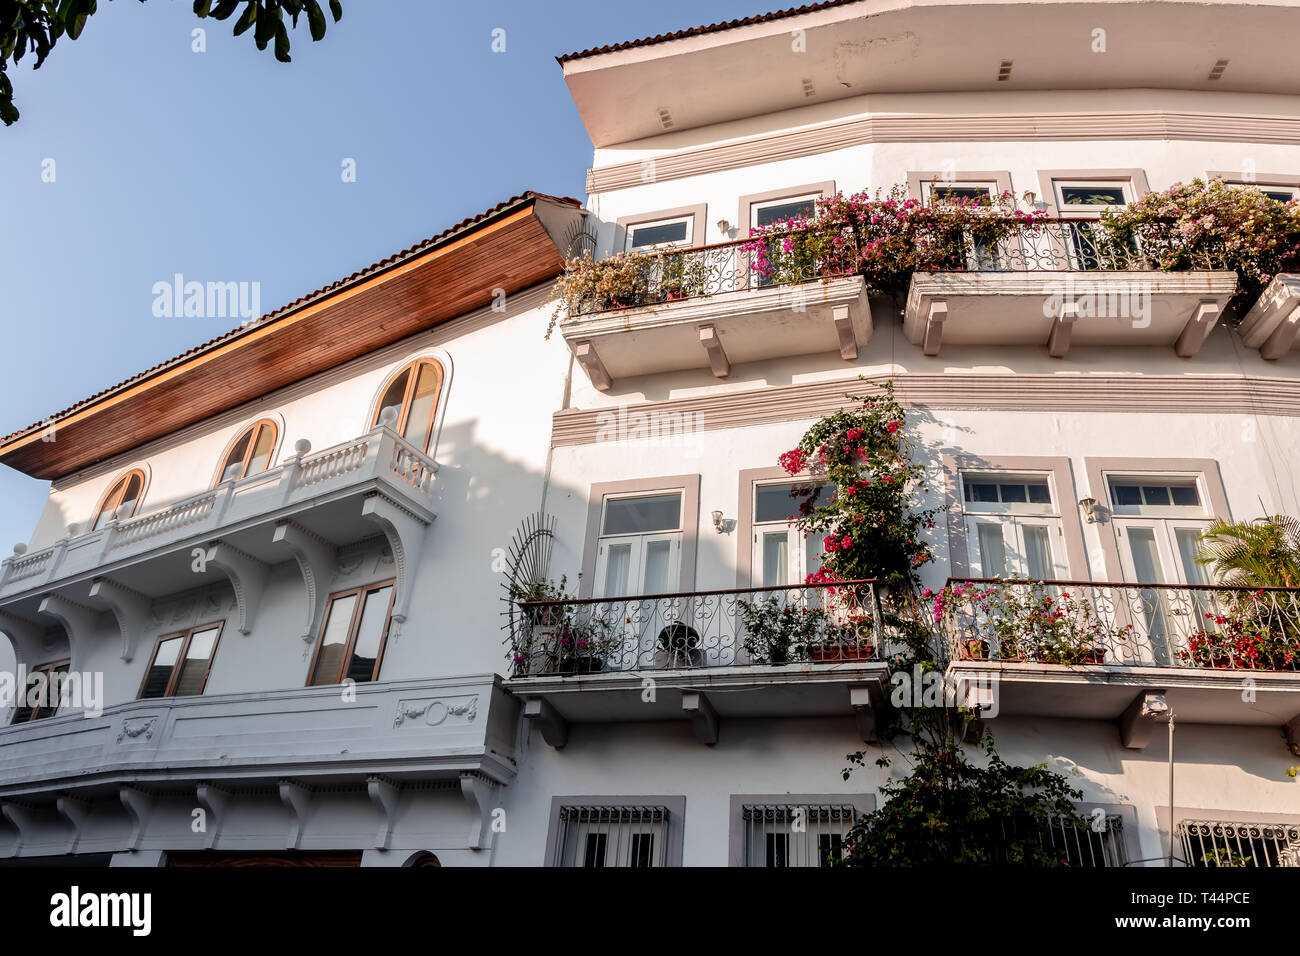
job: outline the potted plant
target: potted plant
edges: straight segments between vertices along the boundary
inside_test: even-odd
[[[832,609],[823,616],[826,624],[824,631],[814,639],[809,648],[811,659],[814,663],[829,662],[846,662],[872,660],[875,650],[871,635],[874,631],[874,622],[865,614],[846,613],[841,609]]]
[[[736,602],[745,633],[742,646],[754,663],[786,664],[805,656],[816,640],[817,633],[825,618],[825,612],[819,608],[798,608],[788,605],[783,605],[773,597],[764,601],[752,603],[743,600]]]

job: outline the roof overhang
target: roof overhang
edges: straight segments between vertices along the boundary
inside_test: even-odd
[[[1293,55],[1294,38],[1300,30],[1300,6],[1292,0],[1270,2],[1169,0],[1096,0],[1084,3],[1055,0],[955,3],[950,0],[862,0],[789,11],[586,51],[560,58],[566,81],[591,138],[597,149],[669,133],[872,93],[1122,89],[1169,89],[1293,94],[1300,87],[1300,59]],[[1208,79],[1218,60],[1230,61],[1218,79]],[[1007,80],[998,80],[1002,61],[1012,61]]]
[[[577,201],[527,192],[400,254],[90,398],[0,441],[0,463],[37,478],[54,480],[491,303],[495,288],[512,293],[554,278],[563,270],[566,237],[576,231],[583,212]]]

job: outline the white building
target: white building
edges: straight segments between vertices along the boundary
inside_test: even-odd
[[[1287,773],[1300,732],[1300,673],[1188,667],[1184,610],[1214,601],[1188,550],[1210,519],[1299,512],[1300,277],[1278,278],[1242,326],[1231,328],[1236,274],[1224,268],[1135,272],[1079,250],[1088,218],[1209,173],[1288,197],[1300,190],[1300,72],[1287,44],[1300,22],[1294,3],[834,2],[561,57],[565,77],[596,149],[586,206],[529,193],[76,406],[3,440],[0,461],[54,485],[28,545],[3,563],[0,622],[23,665],[103,676],[102,714],[25,712],[0,734],[0,854],[148,865],[275,858],[285,862],[466,865],[814,863],[855,815],[875,807],[886,772],[871,765],[842,780],[845,753],[873,747],[890,688],[882,659],[751,663],[734,622],[735,589],[775,586],[791,602],[817,556],[772,502],[789,482],[776,461],[862,377],[893,381],[949,514],[934,531],[930,588],[951,578],[1028,577],[1067,580],[1136,626],[1140,648],[1093,665],[955,660],[948,679],[965,701],[990,673],[998,679],[988,725],[1005,760],[1063,771],[1108,828],[1075,852],[1075,862],[1162,860],[1169,851],[1171,809],[1180,856],[1242,840],[1261,861],[1300,852],[1300,789]],[[901,309],[850,272],[785,286],[760,283],[738,250],[751,229],[805,210],[816,197],[899,186],[926,202],[936,189],[1013,195],[1060,222],[1047,246],[975,248],[966,267],[916,275]],[[525,546],[620,635],[598,665],[509,661],[501,627],[510,545],[539,511],[543,530]],[[686,249],[706,278],[648,305],[598,301],[563,317],[548,340],[550,283],[578,248],[604,254],[668,243]],[[1110,298],[1110,314],[1044,309],[1045,300],[1076,302],[1100,275],[1136,299]],[[1160,694],[1177,715],[1173,808],[1164,725],[1141,710]],[[810,834],[790,832],[794,807],[812,808]]]

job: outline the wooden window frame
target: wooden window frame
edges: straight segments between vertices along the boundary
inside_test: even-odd
[[[137,700],[145,700],[142,695],[162,643],[175,638],[183,638],[182,646],[165,691],[161,696],[165,698],[174,697],[176,685],[193,636],[197,633],[203,632],[215,627],[217,634],[201,680],[198,694],[191,696],[201,696],[206,688],[206,683],[219,646],[219,642],[224,628],[224,620],[198,625],[187,630],[165,634],[158,637],[141,680],[137,694]]]
[[[66,671],[70,668],[70,658],[64,658],[34,666],[28,670],[28,680],[34,674],[44,671],[46,675],[47,704],[33,708],[28,717],[21,722],[16,719],[25,704],[27,687],[15,688],[15,693],[23,695],[22,702],[16,696],[14,706],[14,711],[8,724],[13,725],[23,724],[50,717],[56,716],[59,709],[59,699],[52,700],[53,706],[49,706],[50,700],[48,696],[50,678],[55,670],[61,667]],[[43,713],[46,709],[50,713]]]
[[[132,475],[138,475],[141,483],[140,492],[134,503],[130,514],[124,517],[130,518],[138,511],[140,504],[144,497],[146,488],[146,475],[142,469],[134,468],[119,476],[100,500],[99,504],[92,516],[89,529],[95,531],[110,501],[114,502],[110,512],[115,512],[120,505],[122,497],[128,485]]]
[[[418,368],[423,365],[432,365],[437,369],[438,383],[431,409],[424,445],[419,451],[426,454],[433,441],[439,408],[441,404],[446,377],[446,371],[441,362],[433,358],[423,357],[411,361],[404,364],[385,379],[377,393],[376,405],[370,426],[372,429],[378,426],[384,408],[383,397],[393,382],[405,372],[409,370],[413,371],[405,388],[398,417],[392,428],[399,436],[403,436],[408,423],[414,390],[419,381]]]
[[[317,637],[315,649],[307,672],[307,687],[337,686],[342,684],[346,670],[355,647],[361,616],[365,607],[365,596],[368,592],[375,591],[387,586],[392,588],[374,668],[368,682],[376,681],[381,670],[391,623],[391,616],[397,590],[395,577],[330,594]],[[359,595],[349,625],[348,634],[336,679],[329,683],[315,684],[311,683],[335,601],[352,595]]]
[[[271,469],[280,439],[280,430],[278,424],[270,418],[262,418],[239,430],[223,451],[217,467],[217,473],[212,487],[217,487],[225,481],[224,475],[228,458],[235,447],[243,436],[252,432],[241,466],[241,473],[239,477],[231,480],[237,481],[249,477],[247,470],[256,446],[257,432],[264,424],[272,429],[273,439],[267,465],[266,472]]]

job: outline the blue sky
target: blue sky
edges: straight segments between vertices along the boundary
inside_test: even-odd
[[[293,63],[283,65],[225,24],[195,19],[189,0],[115,0],[101,4],[77,42],[62,41],[38,72],[30,56],[10,72],[22,117],[16,126],[0,129],[0,195],[7,227],[0,235],[0,367],[7,395],[0,411],[0,435],[12,432],[237,325],[226,318],[154,318],[152,286],[179,273],[200,281],[259,282],[264,313],[529,188],[580,197],[592,150],[553,56],[595,46],[763,12],[758,0],[659,0],[655,3],[444,2],[440,0],[344,0],[344,17],[319,44],[310,42],[304,17],[293,35]],[[31,536],[49,485],[0,467],[0,556]],[[206,29],[206,53],[193,52],[191,30]],[[505,29],[506,53],[492,53],[492,30]],[[356,182],[342,182],[342,162],[355,159]],[[55,182],[41,181],[52,158]]]

